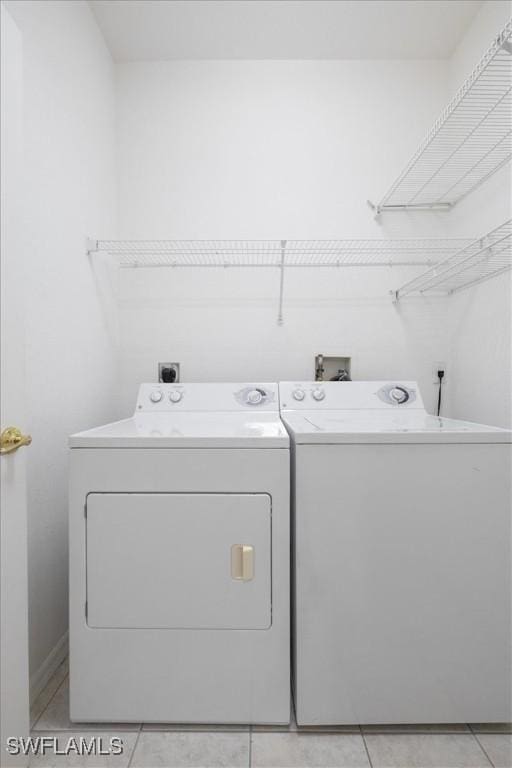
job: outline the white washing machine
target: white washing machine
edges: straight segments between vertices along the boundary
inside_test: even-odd
[[[511,433],[500,429],[427,415],[416,383],[376,382],[280,383],[281,413],[292,439],[294,587],[294,681],[298,724],[492,722],[511,721]]]
[[[70,709],[72,721],[136,721],[210,723],[288,723],[290,714],[289,601],[289,438],[279,418],[278,385],[221,384],[142,384],[134,417],[71,436],[70,525]]]

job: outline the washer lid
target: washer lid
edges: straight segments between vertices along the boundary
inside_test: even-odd
[[[339,410],[326,411],[283,412],[282,417],[296,443],[301,444],[375,443],[396,443],[400,442],[421,443],[512,443],[512,432],[494,427],[429,415],[419,409],[397,412]]]
[[[131,418],[72,435],[69,439],[69,447],[74,448],[284,448],[289,446],[289,437],[282,423],[276,414],[262,412],[256,414],[240,413],[179,412],[174,414],[166,413],[140,413]]]

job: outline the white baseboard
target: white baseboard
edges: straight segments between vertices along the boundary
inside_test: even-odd
[[[68,654],[68,632],[66,631],[59,640],[38,669],[30,678],[30,698],[31,704],[37,698],[61,663],[64,661]]]

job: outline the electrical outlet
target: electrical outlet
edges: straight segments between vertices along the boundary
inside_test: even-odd
[[[440,370],[444,371],[443,386],[446,382],[447,378],[447,367],[445,361],[435,361],[432,365],[432,379],[434,384],[439,384],[438,371]]]
[[[178,383],[180,380],[180,363],[176,362],[158,362],[158,382],[165,382]],[[169,372],[171,372],[171,376],[169,379]]]

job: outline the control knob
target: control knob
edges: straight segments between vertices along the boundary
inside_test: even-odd
[[[169,393],[169,398],[171,402],[176,403],[180,402],[182,398],[182,394],[183,393],[178,390],[171,390],[170,395]]]
[[[325,397],[325,390],[321,388],[316,388],[312,390],[312,396],[314,400],[319,401],[323,400]]]
[[[251,405],[257,405],[261,403],[263,399],[264,395],[260,390],[255,389],[247,392],[246,402]]]
[[[302,389],[298,388],[294,390],[293,390],[292,394],[294,399],[298,401],[300,401],[304,400],[305,396],[305,391]]]
[[[150,399],[153,403],[157,403],[161,401],[162,399],[162,392],[158,391],[152,391],[150,394]]]
[[[401,387],[395,387],[389,391],[389,395],[392,400],[398,404],[402,404],[406,402],[409,398],[408,391]]]

